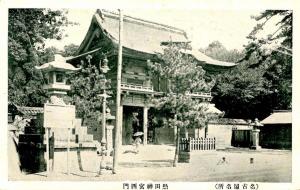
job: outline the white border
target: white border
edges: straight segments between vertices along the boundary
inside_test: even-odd
[[[300,3],[295,0],[231,0],[225,0],[221,1],[215,0],[206,1],[200,0],[166,0],[162,1],[158,0],[134,0],[130,1],[102,0],[71,0],[57,1],[52,0],[47,1],[35,0],[0,0],[0,21],[1,25],[0,30],[0,62],[0,70],[1,74],[0,87],[0,91],[1,97],[0,102],[1,108],[0,127],[1,131],[0,135],[0,189],[49,189],[53,190],[53,188],[61,189],[65,188],[80,189],[104,189],[122,189],[122,182],[34,182],[11,182],[7,181],[7,147],[6,149],[7,131],[6,127],[7,125],[7,26],[8,8],[38,8],[42,7],[61,8],[78,8],[95,9],[96,7],[108,9],[114,9],[118,8],[127,9],[211,9],[219,10],[221,9],[230,10],[252,10],[257,9],[261,10],[268,9],[293,9],[294,13],[294,41],[293,82],[293,175],[292,184],[278,183],[259,183],[259,189],[300,189],[300,183],[299,160],[300,156],[299,151],[300,143],[299,139],[300,133],[300,127],[299,98],[297,99],[299,92],[297,86],[299,83],[299,77],[296,75],[300,72],[299,63],[300,65],[298,50],[300,49],[299,45],[299,11]],[[214,189],[215,183],[195,183],[169,182],[169,189]]]

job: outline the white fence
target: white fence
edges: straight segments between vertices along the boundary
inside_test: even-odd
[[[195,139],[191,138],[185,139],[187,138],[182,138],[179,145],[179,149],[183,151],[203,150],[215,150],[216,148],[216,139],[214,138],[197,138]]]

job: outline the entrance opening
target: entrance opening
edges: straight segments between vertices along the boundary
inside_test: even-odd
[[[132,144],[134,140],[133,135],[134,133],[139,132],[143,132],[143,108],[141,107],[128,106],[124,106],[123,109],[123,122],[122,139],[122,143],[123,145],[127,145]]]
[[[233,130],[232,133],[232,146],[239,147],[250,147],[251,145],[251,130]]]

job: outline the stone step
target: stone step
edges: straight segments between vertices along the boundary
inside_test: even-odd
[[[77,135],[81,136],[79,135],[83,135],[87,134],[87,127],[84,126],[82,127],[75,128],[75,134],[79,134]]]
[[[59,136],[60,137],[55,137],[55,142],[58,141],[63,141],[67,142],[67,137],[63,137]],[[75,142],[76,137],[74,136],[76,135],[71,135],[70,137],[70,141]]]
[[[93,140],[93,135],[85,134],[86,135],[79,136],[79,142],[92,142]]]
[[[75,121],[75,128],[79,126],[80,128],[82,120],[83,119],[77,118],[76,118]]]
[[[82,119],[78,118],[76,118],[75,121],[75,128],[73,129],[72,130],[70,138],[70,141],[75,142],[76,138],[76,135],[78,135],[78,138],[79,142],[83,143],[84,142],[92,142],[93,140],[93,135],[87,133],[87,127],[85,126],[81,126]],[[54,128],[52,129],[51,130],[51,135],[53,131],[55,136],[55,141],[58,141],[67,142],[68,134],[68,129],[62,128]]]
[[[51,134],[50,134],[51,136],[54,131],[54,134],[55,140],[63,140],[67,141],[68,135],[68,129],[64,128],[52,128],[51,130]],[[70,132],[70,139],[74,141],[75,139],[75,135]]]
[[[93,142],[80,142],[81,145],[82,143],[82,147],[85,148],[96,148],[96,144],[92,141]],[[67,142],[65,141],[56,141],[55,144],[55,148],[67,148]],[[70,142],[69,146],[70,148],[74,148],[79,147],[79,143],[71,142]]]
[[[89,134],[85,136],[86,140],[86,142],[93,142],[93,135]]]

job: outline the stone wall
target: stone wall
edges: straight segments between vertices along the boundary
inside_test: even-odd
[[[224,124],[208,124],[207,137],[215,137],[216,139],[216,149],[222,149],[226,148],[231,147],[232,131],[233,125],[229,124],[230,125]]]

